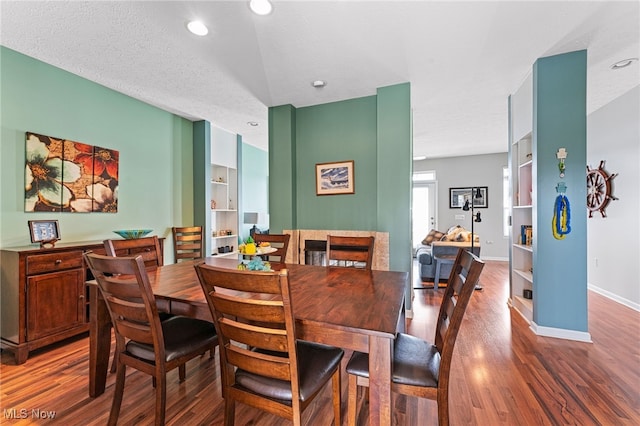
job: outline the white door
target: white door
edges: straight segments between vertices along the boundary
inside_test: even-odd
[[[413,192],[412,221],[413,225],[412,236],[412,244],[415,253],[416,246],[424,239],[431,229],[437,229],[436,204],[436,182],[414,182],[413,187]]]

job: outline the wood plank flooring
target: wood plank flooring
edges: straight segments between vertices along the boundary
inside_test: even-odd
[[[520,316],[508,308],[508,275],[506,262],[488,261],[481,280],[485,290],[474,293],[459,335],[452,366],[451,415],[453,425],[640,425],[640,313],[589,291],[589,329],[594,343],[583,343],[535,336]],[[88,337],[80,337],[32,353],[25,364],[16,366],[11,354],[2,352],[0,370],[0,424],[15,425],[49,424],[72,425],[106,425],[113,394],[114,375],[109,375],[105,394],[93,400],[88,395]],[[213,360],[207,356],[190,361],[187,366],[187,381],[178,384],[177,370],[169,373],[167,425],[220,425],[223,421],[223,403],[220,393],[217,353]],[[119,425],[145,425],[153,423],[154,393],[149,376],[129,369]],[[407,331],[431,341],[438,307],[443,290],[420,289],[414,291],[414,319],[408,320]],[[394,395],[393,405],[394,425],[437,425],[435,402]],[[326,388],[321,398],[304,413],[304,425],[333,425],[330,397],[330,388]],[[236,425],[279,425],[288,423],[281,419],[238,404],[236,415]],[[343,424],[346,424],[346,375],[343,375]],[[360,418],[360,424],[368,424],[366,405]]]

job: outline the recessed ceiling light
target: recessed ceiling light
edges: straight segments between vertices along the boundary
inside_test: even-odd
[[[204,36],[208,34],[208,28],[200,21],[191,21],[187,23],[187,27],[190,32],[196,35],[200,36]]]
[[[273,9],[273,7],[269,0],[252,0],[248,3],[250,8],[256,15],[266,15],[270,14]]]
[[[322,80],[316,80],[311,83],[313,87],[317,88],[321,88],[326,86],[326,81]]]
[[[259,125],[258,122],[252,121],[247,122],[248,125],[255,127]]]
[[[634,62],[638,61],[638,58],[629,58],[617,62],[610,66],[611,69],[616,70],[627,67],[634,63]]]

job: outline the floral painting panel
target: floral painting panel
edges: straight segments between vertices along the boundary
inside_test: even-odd
[[[93,211],[93,151],[94,147],[85,143],[70,141],[65,141],[64,158],[74,164],[80,171],[80,175],[78,179],[68,185],[73,195],[70,205],[70,211],[75,212],[89,212]]]
[[[94,147],[93,158],[94,171],[93,176],[93,212],[117,213],[118,203],[117,195],[118,189],[119,157],[119,151],[100,147]]]
[[[64,169],[63,150],[63,142],[59,139],[33,133],[26,133],[25,194],[25,211],[30,212],[44,211],[49,212],[62,212],[66,199],[67,203],[71,194],[64,182],[72,180],[74,176],[67,176]],[[66,173],[72,173],[73,168],[69,167]]]

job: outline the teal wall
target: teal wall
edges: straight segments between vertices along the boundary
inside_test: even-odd
[[[298,229],[296,205],[297,198],[296,163],[296,109],[290,105],[269,108],[268,114],[269,126],[269,196],[270,232],[279,233],[286,229]]]
[[[209,235],[212,225],[211,211],[210,204],[206,201],[211,199],[211,146],[212,130],[211,125],[208,121],[200,120],[193,123],[192,160],[193,190],[193,205],[194,211],[193,216],[194,220],[193,225],[203,227],[205,234],[205,240],[204,247],[205,253],[211,253],[213,249]]]
[[[533,209],[534,248],[534,265],[544,265],[534,269],[534,322],[539,326],[588,332],[587,309],[587,275],[586,180],[585,175],[586,153],[586,50],[538,59],[534,65],[533,72],[533,152],[536,208]],[[571,205],[571,232],[562,240],[556,240],[553,235],[551,225],[556,197],[556,185],[561,181],[565,182],[567,187],[566,195]],[[556,153],[561,146],[567,149],[565,178],[560,178]]]
[[[377,221],[377,173],[376,96],[367,97],[297,109],[296,136],[297,161],[296,166],[297,198],[296,209],[299,229],[372,230],[378,230]],[[327,196],[316,196],[315,163],[338,162],[354,159],[354,172],[355,194]]]
[[[29,245],[27,221],[33,219],[55,219],[59,221],[62,240],[66,242],[96,240],[115,237],[111,230],[133,228],[150,228],[159,236],[170,236],[170,226],[192,223],[193,219],[192,170],[192,122],[6,48],[0,47],[1,132],[0,151],[0,246]],[[118,193],[119,205],[118,213],[24,213],[25,132],[28,131],[114,149],[120,152],[120,185]],[[171,260],[169,243],[165,248],[165,254]]]
[[[268,152],[248,144],[242,144],[239,157],[241,178],[240,198],[241,202],[240,208],[242,212],[256,212],[267,215],[268,211],[268,194],[269,196],[268,179],[269,174],[268,165]],[[240,216],[240,237],[245,240],[248,235],[252,224],[243,224],[243,213]],[[263,229],[268,228],[269,224],[266,220],[257,224],[258,228]]]
[[[389,233],[390,253],[390,270],[411,272],[410,200],[411,194],[411,159],[412,145],[410,99],[410,85],[406,83],[377,89],[377,95],[296,109],[290,105],[269,108],[269,124],[270,216],[273,230],[294,229],[371,230]],[[317,196],[315,189],[315,167],[317,163],[354,160],[355,194]],[[410,297],[407,297],[407,308],[410,309]],[[409,284],[407,294],[411,295]]]

